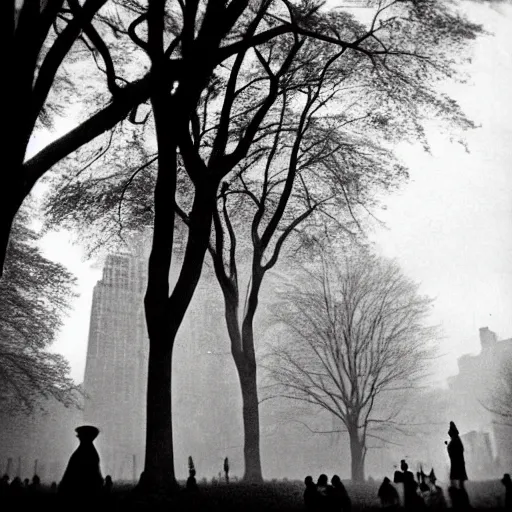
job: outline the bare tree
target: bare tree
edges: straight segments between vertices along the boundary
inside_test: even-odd
[[[365,252],[360,252],[344,257],[322,257],[318,263],[296,276],[296,283],[286,286],[282,301],[275,307],[277,320],[286,333],[283,342],[270,349],[268,368],[281,396],[323,408],[337,418],[345,426],[350,442],[352,480],[360,481],[364,480],[364,464],[368,439],[374,436],[380,437],[383,431],[393,427],[400,408],[400,391],[414,387],[426,371],[429,358],[433,355],[432,341],[435,330],[423,325],[431,303],[429,298],[418,295],[418,286],[403,275],[396,262],[378,258]]]
[[[4,278],[0,281],[0,409],[29,412],[44,398],[52,397],[67,405],[76,404],[76,387],[69,375],[69,365],[63,357],[48,350],[62,324],[62,317],[69,309],[69,301],[74,295],[75,278],[61,265],[53,262],[44,257],[37,245],[39,235],[29,227],[31,217],[25,206],[19,212],[14,222],[11,242],[7,255]]]
[[[297,57],[298,65],[283,76],[278,98],[248,155],[238,166],[232,179],[223,181],[214,220],[214,235],[209,248],[217,278],[224,296],[226,324],[231,343],[231,350],[240,381],[243,406],[245,476],[252,480],[261,479],[259,407],[254,326],[265,275],[277,264],[286,245],[299,229],[307,230],[313,226],[329,226],[350,236],[356,236],[358,221],[353,216],[372,206],[372,191],[397,185],[406,175],[405,170],[394,160],[393,155],[361,134],[371,124],[369,111],[360,112],[347,97],[356,82],[362,78],[357,60],[340,70],[336,64],[342,53],[328,53],[322,45],[306,41]],[[245,287],[240,276],[247,270],[249,278]],[[339,112],[327,111],[326,106],[336,106]]]

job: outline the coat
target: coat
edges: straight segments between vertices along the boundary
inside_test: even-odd
[[[101,474],[99,462],[99,456],[92,442],[93,441],[81,441],[80,445],[71,456],[64,474],[59,486],[59,493],[74,497],[82,496],[91,497],[97,495],[102,491],[103,483],[103,478]]]
[[[464,448],[461,440],[459,436],[454,436],[448,444],[447,449],[451,464],[450,475],[450,479],[453,480],[466,481],[468,479],[465,466],[464,453]]]

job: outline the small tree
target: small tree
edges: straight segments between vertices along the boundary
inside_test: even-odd
[[[287,286],[281,302],[276,309],[276,318],[289,334],[282,343],[271,349],[269,371],[282,396],[322,408],[340,420],[349,436],[352,465],[352,480],[364,481],[364,464],[368,439],[397,424],[396,420],[401,403],[400,391],[413,388],[425,371],[427,361],[434,352],[430,344],[435,330],[422,325],[431,303],[430,299],[418,295],[418,286],[404,276],[396,263],[361,252],[344,258],[332,254],[329,260],[325,257],[296,277],[295,283]]]
[[[192,457],[193,456],[189,456],[188,458],[188,462],[189,476],[193,476],[192,474],[193,472],[195,476],[195,468],[194,463]]]

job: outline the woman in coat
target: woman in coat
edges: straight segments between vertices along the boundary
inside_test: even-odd
[[[469,497],[463,483],[468,479],[465,466],[464,453],[464,448],[461,440],[459,436],[459,432],[452,420],[448,433],[451,439],[447,446],[448,454],[451,462],[450,475],[451,485],[449,489],[449,493],[452,503],[452,508],[455,510],[465,511],[470,508]]]
[[[93,443],[100,431],[94,426],[82,426],[75,429],[77,436],[80,441],[80,445],[71,456],[64,474],[59,486],[59,492],[62,496],[76,500],[92,498],[96,497],[101,493],[103,486],[103,478],[101,474],[99,456]]]
[[[461,440],[459,436],[459,432],[453,421],[450,423],[450,427],[448,433],[451,439],[447,446],[448,454],[451,462],[450,475],[450,480],[457,484],[457,487],[464,488],[464,482],[468,479],[465,466],[464,453],[464,448]]]

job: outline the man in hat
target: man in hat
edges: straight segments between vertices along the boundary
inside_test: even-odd
[[[87,499],[96,497],[101,493],[103,485],[103,478],[100,470],[99,457],[93,442],[99,433],[99,429],[93,426],[82,426],[75,429],[80,444],[71,456],[64,474],[59,486],[59,494],[75,500],[87,498]]]

